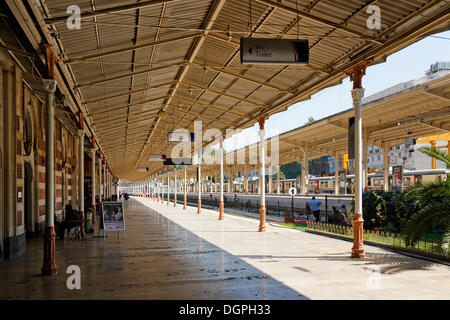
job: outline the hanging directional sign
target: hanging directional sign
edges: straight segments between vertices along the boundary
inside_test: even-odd
[[[241,38],[240,47],[240,52],[241,64],[245,64],[249,63],[254,64],[307,64],[309,61],[309,47],[308,40],[271,39]]]
[[[183,165],[181,164],[188,165],[192,165],[192,159],[190,158],[168,158],[164,160],[163,164],[166,165]]]
[[[175,131],[168,133],[168,142],[194,142],[194,134],[193,132],[177,131],[175,129]]]
[[[149,161],[164,161],[165,159],[165,155],[149,155]]]

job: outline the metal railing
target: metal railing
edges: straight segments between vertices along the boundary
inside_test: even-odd
[[[441,255],[449,255],[449,251],[445,252],[442,248],[442,241],[437,240],[422,238],[411,247],[407,246],[403,236],[401,234],[397,233],[386,232],[381,230],[365,230],[363,232],[363,239],[365,240],[384,244],[399,248],[410,248],[419,251],[433,253]],[[320,231],[344,236],[353,237],[353,228],[350,226],[325,223],[318,223],[310,221],[306,221],[307,229]]]

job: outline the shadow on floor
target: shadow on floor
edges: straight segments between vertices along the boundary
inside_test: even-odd
[[[108,233],[106,238],[92,238],[82,241],[56,240],[56,258],[59,274],[53,277],[43,277],[39,276],[43,256],[42,239],[35,239],[28,242],[26,254],[19,259],[0,262],[0,299],[249,299],[308,299],[304,295],[288,287],[237,257],[230,254],[154,211],[134,200],[124,201],[125,220],[128,240],[118,239],[114,233]],[[81,271],[81,290],[69,290],[66,283],[70,274],[66,274],[66,270],[69,265],[78,265]]]

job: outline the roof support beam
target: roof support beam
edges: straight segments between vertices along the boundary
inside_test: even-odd
[[[176,1],[178,0],[149,0],[147,1],[142,1],[138,3],[131,4],[118,6],[102,9],[86,11],[81,13],[81,19],[90,18],[107,14],[116,13],[147,7]],[[62,15],[44,19],[46,24],[52,24],[66,22],[70,15],[66,14]]]
[[[200,49],[204,42],[206,37],[216,20],[226,1],[224,0],[216,0],[213,4],[211,9],[202,26],[205,31],[203,32],[203,36],[197,39],[194,43],[189,53],[188,63],[192,63],[197,55]],[[173,88],[171,92],[169,97],[167,98],[166,105],[170,104],[171,100],[175,94],[178,88],[181,81],[183,81],[188,69],[188,66],[186,66],[181,69],[179,74],[177,77],[178,81]],[[146,148],[154,133],[159,121],[160,121],[161,117],[156,120],[155,125],[151,131],[147,140],[139,156],[139,161],[143,154]],[[163,110],[166,108],[164,106]]]
[[[144,121],[147,121],[153,119],[157,117],[157,115],[153,115],[153,116],[141,119],[136,121],[130,122],[128,122],[128,124],[132,124],[137,123]],[[98,127],[96,125],[96,130],[101,130],[102,128],[106,128],[110,126],[110,124],[106,126],[102,126]],[[125,128],[127,124],[125,122],[124,126]]]
[[[217,90],[212,89],[208,87],[204,87],[200,85],[185,81],[180,83],[186,86],[196,87],[203,90],[209,91],[215,93],[219,95],[225,96],[239,101],[248,103],[257,106],[261,108],[269,108],[269,106],[259,102],[254,101],[244,98],[229,94],[225,92]]]
[[[217,122],[227,126],[232,126],[232,123],[220,120],[214,117],[212,117],[196,113],[191,110],[192,111],[189,111],[188,115],[190,115],[203,119],[210,121]],[[172,106],[170,108],[176,111],[180,111],[178,110]],[[185,120],[186,121],[190,123],[191,123],[191,121]],[[183,120],[185,119],[181,119],[179,120]]]
[[[132,106],[139,105],[146,103],[155,101],[163,99],[167,97],[167,94],[166,96],[162,96],[150,99],[145,100],[138,102],[130,104],[119,106],[104,110],[100,111],[93,112],[88,114],[90,116],[96,115],[98,114],[102,114],[118,110],[125,109],[126,109]]]
[[[288,89],[282,88],[272,84],[253,78],[240,74],[229,71],[224,68],[220,68],[208,66],[203,66],[199,64],[195,63],[194,64],[200,67],[206,67],[206,68],[217,72],[222,73],[241,79],[254,83],[268,87],[284,93],[295,93],[295,91],[291,91]]]
[[[173,84],[176,81],[171,81],[167,82],[155,85],[128,91],[100,98],[92,100],[84,101],[83,104],[87,104],[94,103],[119,97],[123,96],[127,96],[135,93],[150,89],[157,88]]]
[[[125,114],[113,117],[104,117],[100,118],[103,120],[96,121],[94,118],[94,125],[96,125],[96,126],[100,124],[106,123],[117,120],[131,117],[138,116],[148,113],[152,112],[156,112],[154,111],[158,109],[156,108],[154,109],[152,109],[136,113]]]
[[[225,113],[234,115],[241,118],[244,117],[244,118],[248,118],[249,117],[245,114],[241,113],[222,107],[205,103],[186,97],[176,95],[178,96],[174,96],[175,99],[179,99],[196,104]]]
[[[76,84],[74,88],[74,89],[91,86],[98,84],[112,81],[129,77],[145,73],[148,73],[172,67],[177,67],[186,62],[184,62],[183,60],[183,62],[179,62],[160,66],[146,69],[124,74],[120,74],[112,77],[96,79],[88,82]]]
[[[71,57],[63,60],[64,63],[71,63],[77,61],[82,61],[100,57],[121,53],[131,51],[138,49],[149,47],[176,41],[192,38],[198,37],[202,35],[202,32],[193,32],[185,34],[163,39],[155,40],[143,43],[110,50],[108,51],[103,51],[95,53],[85,55],[81,56]]]
[[[297,15],[305,19],[311,20],[315,22],[326,26],[344,31],[347,33],[365,40],[371,41],[379,44],[383,44],[385,40],[378,39],[355,30],[353,30],[344,26],[322,18],[306,13],[302,11],[298,11],[294,8],[281,4],[281,3],[269,0],[256,0],[256,1],[267,5],[284,11],[292,14]]]

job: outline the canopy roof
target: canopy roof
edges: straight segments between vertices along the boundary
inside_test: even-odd
[[[382,62],[391,54],[431,34],[448,28],[449,8],[448,2],[431,0],[397,1],[393,0],[365,1],[331,1],[319,0],[278,2],[266,0],[243,1],[179,0],[154,1],[104,0],[75,1],[81,10],[81,28],[72,30],[67,28],[67,7],[75,3],[71,0],[30,1],[42,32],[48,33],[48,25],[55,35],[54,46],[61,58],[58,63],[76,103],[80,105],[87,115],[86,121],[108,161],[114,174],[120,178],[138,180],[148,174],[137,172],[137,167],[150,167],[150,174],[162,170],[161,163],[148,161],[149,154],[169,154],[175,143],[167,142],[167,134],[174,128],[186,128],[192,132],[194,120],[203,120],[203,128],[245,128],[254,125],[258,116],[275,114],[327,87],[340,83],[346,76],[344,71],[369,58],[374,59],[374,63]],[[240,65],[239,42],[241,37],[309,39],[310,62],[307,66],[293,65]],[[301,139],[293,133],[287,134],[280,146],[284,151],[313,141],[313,156],[331,151],[343,151],[346,144],[346,122],[351,110],[336,117],[303,129]],[[372,142],[394,141],[399,128],[389,128],[392,118],[389,113],[375,111],[378,101],[373,108],[367,108],[363,116],[368,119],[367,125],[378,130],[370,135]],[[367,7],[372,4],[379,5],[382,13],[381,30],[367,28]],[[397,102],[405,107],[395,111],[399,118],[406,119],[420,103],[409,103],[411,98],[398,98]],[[436,101],[436,105],[447,104],[444,100],[422,92],[416,98]],[[429,132],[430,125],[416,122],[408,127],[412,130]],[[331,132],[336,133],[339,142],[330,143]]]
[[[421,85],[415,85],[391,95],[385,94],[400,86],[396,86],[385,91],[383,96],[378,93],[366,98],[362,108],[363,128],[363,135],[367,137],[367,146],[374,145],[380,147],[390,147],[405,143],[406,139],[421,139],[417,142],[425,142],[422,140],[448,140],[450,129],[450,74],[438,79],[426,82],[420,81]],[[326,155],[335,156],[341,156],[348,152],[348,119],[354,116],[354,109],[352,108],[343,112],[335,114],[310,124],[292,130],[279,135],[279,161],[280,165],[296,161],[302,163],[305,150],[309,160]],[[234,159],[233,173],[245,169],[259,168],[255,160],[258,154],[259,142],[234,151],[224,157],[224,162],[226,166],[228,159]],[[202,175],[218,174],[218,165],[213,165],[202,168]],[[271,157],[271,139],[267,140],[268,157]],[[190,175],[195,175],[196,166],[191,166],[189,170]],[[245,163],[238,160],[245,155]]]

